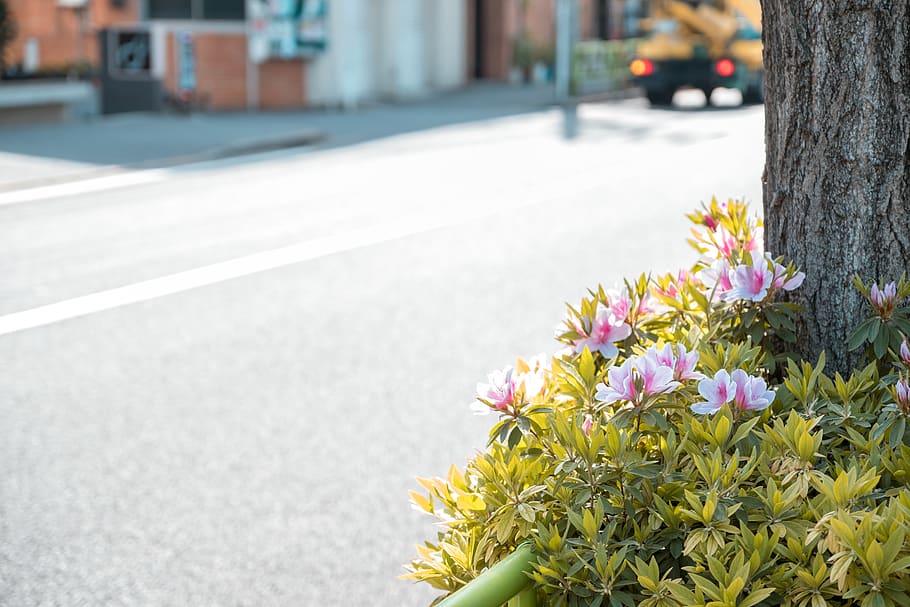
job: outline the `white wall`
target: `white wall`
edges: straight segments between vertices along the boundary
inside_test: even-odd
[[[309,62],[307,68],[308,101],[313,105],[338,105],[353,107],[368,101],[381,98],[404,99],[419,97],[438,89],[457,87],[464,83],[465,59],[465,3],[461,0],[332,0],[329,7],[328,24],[329,35],[327,52]]]
[[[467,29],[465,3],[461,1],[445,0],[426,0],[426,6],[431,7],[429,28],[432,33],[433,43],[430,47],[432,60],[429,64],[432,66],[430,82],[434,88],[444,90],[464,85],[466,78],[466,33]]]
[[[330,4],[328,16],[328,36],[326,52],[309,61],[307,65],[307,95],[309,104],[320,105],[355,107],[371,97],[373,93],[373,71],[371,63],[373,28],[371,24],[373,4],[370,0],[341,0]]]

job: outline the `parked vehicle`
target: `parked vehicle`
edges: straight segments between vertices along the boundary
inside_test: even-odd
[[[670,105],[676,90],[686,86],[701,89],[709,100],[712,90],[718,86],[741,90],[744,103],[761,103],[763,99],[763,75],[760,0],[656,0],[653,6],[652,15],[643,25],[650,33],[639,45],[629,67],[635,84],[643,89],[651,105]]]

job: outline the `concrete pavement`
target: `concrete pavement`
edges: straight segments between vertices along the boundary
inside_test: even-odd
[[[0,127],[0,192],[88,178],[131,170],[174,165],[285,148],[307,146],[336,147],[407,132],[540,110],[555,102],[551,86],[514,86],[490,83],[482,83],[453,92],[413,102],[365,106],[352,111],[320,110],[289,112],[210,113],[186,115],[138,113],[100,117],[86,121],[57,124]]]

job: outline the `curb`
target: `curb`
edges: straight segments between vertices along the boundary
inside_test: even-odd
[[[101,165],[96,168],[49,177],[0,184],[0,193],[5,193],[26,190],[39,187],[87,180],[132,171],[166,168],[280,150],[305,147],[325,141],[327,136],[319,131],[305,131],[268,138],[240,140],[197,152],[163,158],[154,159],[119,165]]]

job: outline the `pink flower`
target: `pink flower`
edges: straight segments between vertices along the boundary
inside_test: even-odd
[[[773,260],[770,253],[766,253],[765,256],[768,262],[772,264],[774,276],[772,286],[773,290],[777,290],[782,289],[787,291],[791,291],[799,287],[803,282],[805,278],[805,274],[801,271],[795,272],[792,276],[788,276],[787,268]]]
[[[631,300],[625,290],[619,292],[612,291],[608,294],[610,303],[609,308],[616,318],[624,320],[628,318],[632,303]]]
[[[636,357],[635,369],[643,381],[642,388],[643,396],[651,395],[671,392],[681,385],[680,382],[674,380],[674,372],[673,367],[662,365],[657,361],[646,356]]]
[[[896,297],[896,284],[892,281],[884,286],[883,290],[879,290],[877,283],[874,283],[871,288],[870,298],[874,306],[879,307],[883,307]]]
[[[690,406],[693,412],[701,414],[712,414],[718,411],[724,404],[732,402],[738,409],[744,411],[749,410],[756,411],[766,409],[776,397],[774,391],[767,390],[767,386],[763,378],[748,375],[745,371],[738,369],[729,374],[726,370],[722,369],[715,374],[713,379],[704,379],[699,383],[698,390],[705,401],[696,403]]]
[[[593,418],[590,414],[586,414],[582,425],[582,429],[586,436],[590,436],[590,432],[593,426]]]
[[[904,339],[900,348],[900,357],[905,366],[910,366],[910,348],[906,339]]]
[[[655,288],[656,294],[673,299],[678,299],[680,292],[680,286],[686,284],[689,280],[689,274],[687,270],[683,269],[678,271],[676,278],[671,275],[668,275],[667,280],[667,289]]]
[[[884,320],[890,317],[896,305],[897,301],[896,284],[892,281],[884,286],[884,288],[880,290],[877,283],[873,283],[870,292],[870,301],[873,307]]]
[[[716,246],[719,254],[725,258],[729,258],[732,254],[735,251],[740,247],[736,237],[724,228],[720,227],[715,233],[717,240]]]
[[[619,401],[635,401],[639,393],[636,386],[634,368],[635,362],[635,358],[629,358],[620,366],[611,367],[608,373],[608,383],[601,383],[598,387],[596,395],[597,400],[604,402],[608,404]]]
[[[590,333],[585,334],[583,330],[579,332],[583,337],[575,342],[575,352],[582,352],[586,346],[593,352],[599,352],[606,358],[612,358],[618,354],[618,349],[614,342],[622,341],[631,335],[631,326],[625,323],[622,317],[615,315],[613,311],[601,306],[596,317],[592,320]]]
[[[894,394],[896,402],[901,409],[905,414],[910,413],[910,385],[905,377],[901,377],[895,385]]]
[[[667,344],[659,351],[655,345],[648,350],[647,355],[655,360],[660,364],[673,370],[673,380],[680,381],[691,379],[703,379],[704,375],[694,370],[699,358],[698,351],[688,352],[682,344]]]
[[[501,370],[496,370],[489,374],[487,384],[477,383],[477,391],[478,399],[484,401],[497,410],[506,412],[516,404],[516,398],[519,380],[513,367],[508,366]],[[485,412],[483,408],[474,408],[479,412]]]
[[[746,264],[740,265],[733,269],[730,279],[732,287],[724,296],[725,301],[746,300],[757,302],[764,300],[774,279],[774,274],[769,268],[765,258],[760,257],[751,265]]]
[[[766,382],[760,377],[749,376],[745,371],[738,369],[731,374],[731,379],[736,386],[736,390],[734,398],[734,403],[742,410],[749,410],[758,411],[767,408],[775,398],[775,392],[767,389]]]
[[[674,381],[673,374],[673,368],[662,364],[655,359],[647,356],[630,357],[620,366],[614,366],[608,372],[608,383],[603,383],[598,386],[596,398],[601,401],[608,404],[619,401],[627,401],[635,405],[641,404],[646,397],[671,392],[681,385],[679,381]]]
[[[704,214],[703,219],[706,226],[712,231],[716,230],[719,224],[712,216],[708,214]]]
[[[700,414],[712,414],[716,412],[725,404],[731,401],[735,396],[737,387],[726,370],[720,369],[715,375],[713,379],[709,378],[702,379],[699,383],[698,388],[699,394],[707,400],[691,405],[692,412]]]
[[[712,293],[716,297],[724,297],[732,288],[732,284],[730,274],[730,264],[724,259],[720,259],[710,267],[703,270],[698,273],[698,277],[705,286],[707,290]]]

